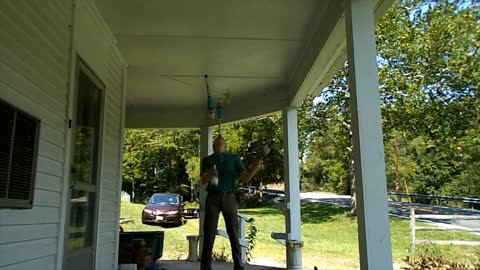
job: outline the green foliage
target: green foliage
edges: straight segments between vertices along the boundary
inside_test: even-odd
[[[359,260],[357,219],[349,216],[349,210],[335,205],[312,203],[301,204],[302,224],[302,238],[305,243],[302,250],[303,258],[303,266],[307,269],[312,269],[315,265],[322,269],[359,269]],[[188,219],[184,226],[167,228],[142,224],[140,214],[144,206],[140,204],[134,204],[127,202],[122,202],[121,209],[121,217],[134,219],[133,223],[121,224],[126,231],[154,231],[163,230],[165,234],[164,250],[162,260],[174,259],[172,260],[186,259],[188,248],[188,242],[185,236],[198,234],[199,219]],[[281,263],[285,263],[285,247],[270,237],[272,232],[285,230],[285,219],[283,211],[272,207],[250,209],[239,209],[240,213],[250,218],[254,218],[257,229],[255,248],[252,252],[252,262],[256,259],[265,259]],[[396,264],[400,264],[403,258],[409,254],[409,221],[404,219],[391,218],[390,223],[392,243],[393,259]],[[428,248],[435,249],[435,256],[441,256],[446,260],[465,262],[468,257],[473,264],[475,257],[480,258],[480,254],[474,252],[479,248],[464,246],[436,245]],[[215,241],[214,252],[219,254],[223,253],[228,256],[230,249],[229,240],[218,236]],[[421,231],[423,239],[446,240],[445,232],[437,231]],[[464,232],[451,232],[451,238],[476,241],[480,240],[479,236]],[[224,220],[220,216],[219,223],[219,229],[225,229]]]
[[[480,5],[471,1],[447,0],[431,1],[409,0],[398,0],[377,25],[376,31],[381,102],[388,186],[391,191],[399,184],[401,191],[431,194],[478,196],[480,184],[479,162],[480,100],[479,92],[480,80]],[[319,103],[314,106],[313,115],[317,121],[307,153],[302,187],[309,188],[315,187],[346,194],[348,190],[349,130],[350,119],[348,85],[348,67],[346,66],[332,80],[329,85],[321,94]],[[394,167],[395,154],[393,141],[398,141],[398,172]]]
[[[313,108],[311,112],[311,117],[316,120],[315,123],[316,128],[311,130],[310,137],[310,141],[306,156],[306,161],[303,167],[304,173],[304,177],[302,181],[302,187],[306,189],[311,189],[350,194],[349,164],[350,132],[350,116],[347,68],[345,67],[332,79],[329,85],[322,93],[319,101]]]
[[[188,208],[199,208],[200,206],[198,201],[191,201],[193,202],[188,201],[186,203],[185,201],[185,206],[186,210]]]
[[[247,167],[257,158],[258,152],[257,142],[266,141],[269,143],[271,150],[270,154],[264,161],[262,168],[251,181],[250,185],[259,186],[262,184],[277,183],[283,181],[283,148],[282,123],[281,116],[277,114],[262,119],[234,124],[230,127],[234,131],[229,135],[232,136],[234,132],[238,135],[238,140],[240,143],[235,152],[240,156]],[[226,137],[228,142],[231,137]]]
[[[471,263],[473,264],[467,263],[460,263],[452,261],[437,257],[425,255],[423,255],[416,257],[408,257],[404,260],[407,265],[401,269],[408,270],[430,270],[428,269],[435,270],[448,270],[452,269],[461,270],[480,270],[480,262],[477,257],[477,262]]]
[[[246,249],[246,261],[247,263],[251,262],[253,251],[255,248],[257,240],[257,234],[258,230],[255,224],[255,220],[251,219],[248,223],[249,223],[248,228],[246,234],[246,240],[248,244],[248,246]]]
[[[123,166],[123,190],[131,194],[134,193],[133,199],[138,202],[142,201],[149,197],[152,193],[159,192],[171,192],[178,193],[185,196],[189,196],[190,184],[190,179],[198,182],[198,174],[190,175],[187,173],[196,173],[199,171],[192,164],[194,159],[198,156],[199,142],[199,132],[196,130],[128,130],[125,135]]]
[[[229,252],[229,248],[226,243],[220,248],[220,250],[214,250],[212,253],[212,257],[213,261],[224,262],[232,262],[232,259]]]
[[[479,147],[469,142],[478,142],[479,116],[480,57],[479,53],[480,41],[479,6],[465,1],[422,1],[405,0],[397,2],[377,27],[377,45],[382,64],[378,70],[382,87],[382,106],[387,168],[390,185],[392,181],[393,161],[390,138],[399,138],[399,150],[400,176],[403,182],[402,189],[417,193],[434,194],[478,196],[479,177],[476,168]]]
[[[94,171],[92,171],[93,165],[96,161],[96,158],[94,154],[96,151],[94,142],[96,134],[94,128],[84,127],[77,127],[75,134],[75,149],[73,158],[72,173],[73,182],[76,183],[82,182],[83,183],[91,183],[95,178]]]

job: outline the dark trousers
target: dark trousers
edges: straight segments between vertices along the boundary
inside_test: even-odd
[[[223,194],[216,192],[209,192],[206,199],[205,208],[204,231],[204,238],[201,259],[201,270],[211,270],[212,256],[212,251],[216,235],[219,213],[222,212],[224,219],[231,246],[234,263],[234,270],[243,270],[241,259],[241,247],[239,241],[239,229],[237,213],[237,203],[234,194],[230,193]]]

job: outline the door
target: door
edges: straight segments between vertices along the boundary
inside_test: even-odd
[[[96,237],[95,233],[97,221],[99,170],[101,127],[103,96],[103,86],[83,63],[79,62],[77,69],[74,109],[74,117],[71,129],[72,135],[72,149],[68,213],[67,218],[65,254],[66,258],[64,269],[73,270],[90,270],[94,268],[94,261]]]

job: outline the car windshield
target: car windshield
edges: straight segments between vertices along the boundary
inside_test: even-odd
[[[177,196],[167,195],[159,195],[155,194],[157,195],[153,195],[149,201],[150,204],[172,205],[177,205],[179,204],[179,200]]]

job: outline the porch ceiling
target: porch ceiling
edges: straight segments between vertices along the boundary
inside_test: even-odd
[[[306,95],[313,92],[336,71],[345,58],[345,33],[343,21],[343,1],[331,0],[246,0],[238,1],[212,0],[197,1],[193,0],[148,0],[137,2],[129,0],[96,0],[97,6],[116,38],[119,46],[128,64],[126,126],[131,128],[196,127],[214,124],[206,118],[206,94],[203,75],[208,74],[212,93],[217,98],[228,94],[230,102],[225,105],[225,121],[235,121],[275,112],[288,105],[297,106]],[[379,0],[377,13],[382,14],[387,4]]]

